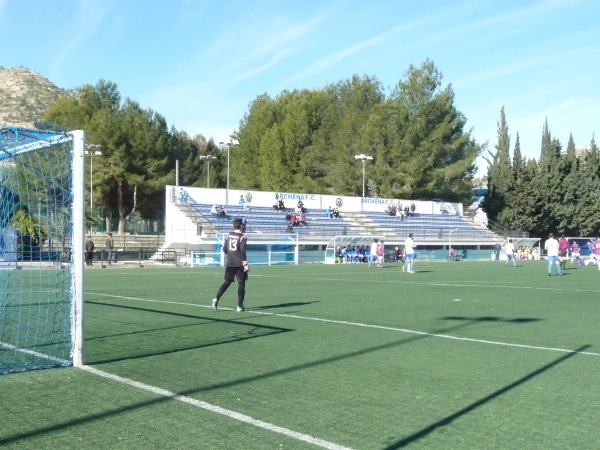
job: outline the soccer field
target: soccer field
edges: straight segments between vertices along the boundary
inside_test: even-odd
[[[237,285],[232,285],[215,313],[209,305],[223,278],[223,268],[124,268],[93,269],[85,271],[84,368],[68,368],[0,376],[0,447],[26,449],[61,448],[84,449],[276,449],[344,448],[361,449],[538,449],[597,448],[600,441],[598,422],[600,355],[600,273],[593,267],[568,265],[564,277],[547,277],[545,261],[524,261],[515,268],[496,262],[415,262],[415,274],[402,273],[400,265],[388,264],[381,270],[363,265],[317,265],[252,267],[246,295],[247,313],[235,313]]]

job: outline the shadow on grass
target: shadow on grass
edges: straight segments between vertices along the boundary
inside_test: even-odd
[[[512,323],[527,323],[540,321],[542,319],[536,318],[518,318],[510,319],[494,316],[469,317],[457,316],[448,316],[440,319],[443,320],[470,321],[475,322],[489,322]]]
[[[425,334],[419,334],[384,344],[325,358],[259,374],[198,388],[180,391],[171,396],[161,397],[110,410],[95,414],[91,414],[75,419],[42,427],[28,432],[17,434],[0,439],[0,446],[16,442],[25,439],[55,432],[73,427],[77,427],[87,423],[104,420],[108,417],[127,413],[164,402],[171,401],[178,396],[188,397],[210,391],[235,387],[256,381],[270,378],[350,359],[382,350],[408,344],[432,337],[436,334],[441,334],[464,329],[478,322],[477,320],[468,319],[456,325]],[[422,437],[442,425],[447,421],[455,419],[454,415],[431,426],[393,444],[388,448],[398,448]],[[503,389],[493,396],[498,396],[508,389]],[[472,410],[479,405],[468,407]],[[469,411],[461,410],[461,415]],[[288,331],[288,329],[277,329],[275,330]],[[547,370],[552,365],[540,370]],[[149,310],[153,312],[160,312],[162,311]],[[486,401],[492,400],[486,397]],[[574,353],[566,356],[573,356]],[[563,357],[561,361],[567,358]]]
[[[199,322],[156,328],[139,330],[121,333],[85,338],[85,341],[101,340],[109,338],[128,337],[151,334],[156,332],[195,327],[208,322],[212,323],[216,322],[233,324],[239,326],[250,327],[247,331],[235,334],[227,335],[226,339],[220,338],[212,341],[185,345],[173,345],[173,341],[161,342],[157,345],[166,345],[170,347],[162,350],[154,348],[151,352],[145,346],[130,346],[129,349],[135,349],[135,354],[129,354],[116,357],[112,356],[106,359],[98,358],[86,360],[86,364],[101,364],[147,357],[170,354],[178,352],[208,347],[278,334],[294,330],[285,328],[254,324],[246,324],[239,320],[230,320],[180,313],[146,308],[93,301],[86,301],[86,304],[92,304],[114,308],[120,308],[157,314],[173,316],[180,318],[192,319]]]
[[[104,420],[108,417],[125,414],[176,399],[177,396],[191,396],[214,390],[231,388],[256,381],[275,377],[298,371],[304,370],[354,358],[367,354],[401,345],[405,345],[432,337],[433,334],[440,334],[467,328],[477,321],[464,322],[426,334],[419,334],[387,343],[322,359],[272,371],[194,389],[190,389],[175,393],[173,396],[161,397],[137,403],[123,407],[115,408],[95,414],[91,414],[61,423],[56,423],[35,429],[28,432],[17,434],[0,439],[0,446],[17,442],[26,439],[55,432],[73,427],[78,427],[84,424]],[[148,311],[161,313],[163,311],[149,310]],[[164,314],[178,314],[166,312]],[[183,315],[189,317],[197,317],[188,315]],[[109,303],[108,306],[116,306]]]
[[[590,345],[584,345],[575,350],[536,370],[484,397],[432,424],[407,437],[401,439],[386,447],[385,450],[390,450],[402,448],[409,445],[435,431],[439,428],[449,425],[455,420],[469,413],[515,388],[531,380],[541,374],[551,369],[590,347]]]
[[[311,304],[315,303],[319,303],[319,301],[311,301],[309,302],[291,302],[276,304],[261,306],[255,306],[247,308],[248,313],[249,312],[261,310],[272,309],[276,308],[293,307],[302,306]]]

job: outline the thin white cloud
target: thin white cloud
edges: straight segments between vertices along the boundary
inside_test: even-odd
[[[296,80],[308,77],[320,73],[361,52],[388,40],[400,34],[421,27],[430,20],[417,20],[394,28],[370,38],[357,43],[338,51],[320,58],[312,64],[292,77],[284,81],[282,85],[287,85],[291,84]]]
[[[57,51],[53,58],[53,68],[57,72],[65,62],[72,57],[79,49],[83,48],[85,43],[90,39],[103,23],[110,11],[109,2],[97,2],[93,0],[85,0],[77,3],[78,7],[74,10],[73,17],[70,22],[62,25],[63,31],[69,39],[64,39],[64,43]]]

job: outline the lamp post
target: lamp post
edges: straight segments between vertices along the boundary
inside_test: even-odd
[[[358,154],[360,155],[355,155],[355,159],[358,160],[362,161],[363,165],[362,176],[362,196],[364,199],[365,195],[365,166],[367,161],[370,161],[374,160],[372,156],[368,156],[364,154]]]
[[[98,156],[102,155],[102,152],[98,150],[93,150],[101,148],[101,146],[96,144],[90,144],[86,145],[87,150],[85,152],[85,154],[89,154],[90,158],[90,214],[93,215],[93,157],[94,155]],[[91,233],[91,227],[90,230]]]
[[[211,187],[210,186],[210,162],[211,160],[215,160],[218,158],[217,157],[210,155],[204,155],[199,157],[202,160],[206,160],[208,164],[207,173],[207,188]]]
[[[221,149],[225,147],[227,150],[227,176],[226,189],[229,190],[230,170],[230,144],[226,144],[223,142],[219,142],[219,146]]]
[[[221,149],[226,148],[227,150],[227,178],[226,189],[229,190],[230,186],[230,148],[234,145],[233,140],[230,140],[230,142],[226,144],[225,142],[219,142],[219,148]]]

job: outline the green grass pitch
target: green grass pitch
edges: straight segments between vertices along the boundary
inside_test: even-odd
[[[600,437],[598,422],[600,355],[600,272],[593,267],[568,265],[565,275],[548,277],[546,261],[524,261],[515,268],[495,262],[415,262],[415,274],[402,273],[398,264],[387,264],[382,270],[361,265],[252,266],[246,297],[247,313],[235,313],[237,285],[232,285],[215,313],[209,305],[223,277],[223,268],[122,268],[93,269],[85,271],[84,369],[68,368],[0,376],[0,447],[25,449],[62,448],[85,449],[173,448],[178,449],[300,449],[323,448],[383,449],[540,449],[597,448]]]

